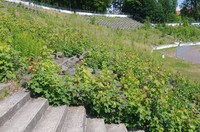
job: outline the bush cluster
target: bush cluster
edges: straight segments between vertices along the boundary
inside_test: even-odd
[[[164,34],[168,35],[173,36],[178,39],[182,41],[198,41],[200,40],[199,35],[200,37],[200,29],[194,26],[190,26],[189,24],[185,23],[185,25],[181,26],[174,27],[170,26],[158,25],[156,28],[158,29]]]
[[[10,79],[17,79],[15,78],[19,77],[21,71],[22,72],[24,70],[25,66],[24,59],[19,57],[19,52],[18,52],[13,49],[8,45],[6,45],[0,44],[0,82],[4,82]]]
[[[27,87],[34,96],[42,96],[48,99],[52,105],[56,106],[64,104],[73,105],[84,105],[90,114],[104,118],[107,123],[125,123],[128,128],[144,129],[147,131],[200,131],[200,118],[199,114],[200,108],[200,93],[199,84],[188,81],[179,75],[175,75],[164,69],[154,60],[149,51],[144,48],[140,49],[133,43],[136,41],[143,41],[140,35],[136,38],[131,32],[116,30],[112,30],[95,25],[90,24],[85,21],[82,23],[78,22],[84,20],[75,15],[62,17],[57,14],[34,14],[29,11],[25,11],[20,7],[16,7],[9,5],[0,10],[0,43],[0,81],[4,81],[16,77],[20,68],[24,68],[24,64],[21,60],[28,57],[30,70],[31,68],[33,72],[33,78],[28,82]],[[59,76],[59,69],[53,61],[51,55],[51,51],[56,52],[61,51],[68,57],[81,54],[87,50],[87,54],[83,61],[82,65],[77,65],[75,78],[69,75]],[[185,28],[187,28],[189,33],[178,35],[176,37],[186,36],[192,36],[191,33],[197,31],[197,35],[199,29],[189,29],[193,27],[180,27],[180,29],[176,29],[172,27],[162,27],[160,30],[167,34],[178,34],[179,30],[183,33]],[[147,28],[146,34],[144,38],[148,37],[152,30]],[[134,38],[131,45],[130,38]],[[154,35],[162,32],[156,31]],[[141,31],[138,28],[137,32]]]
[[[73,105],[84,105],[90,114],[103,118],[109,123],[125,123],[128,128],[144,129],[147,131],[196,131],[200,130],[199,123],[200,116],[199,115],[199,85],[186,80],[178,74],[174,75],[164,69],[160,68],[147,53],[136,51],[133,48],[129,47],[123,49],[115,45],[115,51],[113,51],[111,59],[102,59],[106,54],[98,54],[102,50],[94,50],[90,52],[86,58],[85,66],[77,66],[77,69],[75,77],[68,75],[59,78],[59,76],[53,63],[47,62],[49,64],[43,63],[34,77],[29,83],[27,87],[33,94],[42,96],[48,98],[51,104],[56,105],[64,104]],[[93,72],[89,71],[87,67],[91,67],[93,67]],[[87,57],[93,63],[87,63]],[[101,56],[97,62],[97,55]]]

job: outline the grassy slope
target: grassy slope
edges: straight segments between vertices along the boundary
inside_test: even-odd
[[[22,9],[24,8],[14,6],[9,3],[4,2],[1,6],[0,12],[3,20],[12,18],[15,22],[14,26],[24,28],[24,30],[28,30],[28,28],[34,31],[34,28],[44,29],[45,30],[49,30],[53,35],[48,37],[54,37],[57,35],[63,35],[69,27],[75,30],[79,30],[83,34],[92,42],[95,44],[95,41],[102,41],[102,42],[115,44],[134,45],[140,49],[149,49],[149,45],[156,45],[168,43],[172,43],[174,40],[174,38],[170,36],[164,35],[158,30],[154,29],[150,29],[146,30],[144,29],[132,30],[128,31],[116,30],[101,26],[95,25],[90,24],[90,20],[83,16],[71,15],[50,11],[40,10],[42,9],[35,9],[32,11]],[[166,59],[167,61],[162,62],[165,67],[169,68],[174,68],[175,70],[180,72],[194,80],[199,80],[197,79],[200,75],[200,73],[188,70],[191,67],[197,69],[200,67],[199,66],[186,63],[179,60],[173,58],[167,57]],[[46,38],[42,38],[42,36],[38,36],[45,41],[41,41],[42,44],[45,44]],[[160,55],[156,54],[155,56],[159,61]],[[14,34],[7,34],[4,36],[10,36]],[[2,38],[0,43],[3,43]],[[15,16],[15,18],[12,17]],[[110,18],[107,19],[110,20]],[[39,49],[34,49],[37,50]]]
[[[140,72],[136,74],[139,79],[141,76],[142,88],[148,80],[149,88],[158,87],[161,85],[158,81],[161,78],[162,79],[163,74],[159,72],[159,68],[151,66],[152,71],[148,69],[152,62],[140,60],[140,55],[142,59],[143,58],[148,58],[150,50],[144,50],[149,48],[149,46],[153,44],[171,43],[174,37],[165,36],[159,31],[155,29],[149,29],[147,30],[143,29],[128,31],[115,30],[97,25],[91,25],[89,21],[82,16],[61,14],[56,12],[39,10],[38,9],[30,11],[29,10],[25,10],[21,7],[15,7],[8,3],[7,4],[3,3],[4,7],[0,9],[0,22],[5,22],[10,29],[6,32],[4,32],[4,38],[0,38],[0,41],[3,45],[4,43],[13,44],[18,38],[13,39],[12,35],[18,34],[26,37],[28,31],[28,37],[32,37],[33,41],[28,38],[26,44],[29,44],[29,40],[32,44],[36,43],[40,43],[42,45],[46,45],[50,47],[55,50],[53,44],[58,51],[61,46],[68,41],[63,41],[61,40],[75,39],[82,40],[87,39],[87,42],[94,47],[97,46],[97,52],[100,54],[110,55],[110,52],[103,53],[105,48],[112,49],[116,48],[116,59],[125,62],[119,67],[126,68],[126,64],[131,63],[130,64],[131,69],[136,61],[139,60],[134,69]],[[126,94],[130,95],[129,98],[130,103],[133,101],[138,100],[138,98],[142,100],[143,96],[140,97],[131,95],[132,92],[127,91]],[[139,81],[134,81],[138,78],[132,77],[128,81],[133,83],[138,89]],[[145,109],[138,109],[139,116],[144,114],[144,119],[146,116]],[[152,75],[147,78],[148,72],[152,74],[157,80],[151,82]],[[103,96],[106,98],[111,97],[114,95],[121,95],[117,94]],[[159,112],[154,114],[162,117],[162,113]],[[162,97],[160,101],[165,103],[165,98]],[[143,108],[138,105],[141,103],[133,103],[139,106],[135,108]],[[113,113],[112,117],[116,117],[117,112]],[[22,45],[21,49],[17,49],[22,51],[25,45]],[[105,74],[107,80],[111,78],[106,76],[111,74]],[[40,48],[30,49],[33,50],[41,50]],[[125,85],[128,78],[124,78],[125,82],[124,83]],[[107,121],[113,119],[109,116]],[[155,90],[149,90],[150,94]],[[163,117],[163,118],[167,123],[168,117],[167,119]],[[160,97],[155,96],[157,101]],[[129,110],[130,114],[135,111]],[[126,57],[127,57],[128,63],[125,61]],[[109,90],[106,85],[105,90]],[[101,85],[101,79],[100,77],[99,82]],[[104,49],[99,49],[98,49],[98,46]],[[136,59],[135,62],[129,60],[133,60]],[[109,88],[113,88],[111,84]],[[21,32],[26,32],[22,35]],[[162,102],[161,105],[159,106],[164,106]],[[18,45],[23,44],[19,42]],[[118,52],[123,51],[122,54]],[[148,89],[148,87],[143,87],[146,89]],[[177,115],[174,113],[170,115]],[[101,56],[94,54],[98,57]],[[165,83],[163,80],[160,82]],[[173,120],[170,117],[169,120]],[[121,49],[122,47],[126,50]],[[146,71],[143,69],[147,68]],[[130,47],[134,45],[135,47]],[[132,50],[134,48],[137,50]],[[25,51],[29,52],[30,50]],[[110,79],[113,81],[113,78]],[[98,103],[99,101],[95,101]]]
[[[95,25],[90,24],[90,20],[82,16],[64,14],[56,12],[51,11],[47,11],[39,9],[35,9],[32,11],[22,9],[24,8],[14,6],[9,3],[4,2],[1,7],[0,12],[4,17],[1,19],[12,19],[13,15],[15,16],[14,21],[16,26],[27,28],[23,30],[32,29],[34,32],[34,28],[37,28],[46,30],[50,30],[54,35],[49,37],[55,37],[55,35],[62,35],[69,27],[75,30],[78,30],[86,36],[90,40],[94,43],[94,41],[101,41],[106,43],[119,44],[130,45],[134,45],[140,49],[149,49],[149,45],[156,45],[168,43],[172,43],[174,40],[174,38],[163,34],[159,31],[155,29],[150,29],[146,30],[144,29],[132,30],[128,31],[116,30],[101,26]],[[162,62],[166,68],[167,67],[174,68],[175,70],[180,72],[188,76],[194,80],[199,80],[197,79],[200,75],[200,73],[198,72],[189,71],[188,68],[190,67],[194,68],[198,68],[198,66],[189,64],[178,60],[173,58],[167,57],[168,61]],[[161,55],[156,55],[157,60],[161,60],[157,57]],[[38,36],[42,39],[46,40],[40,36]],[[10,37],[10,34],[6,35]],[[46,42],[40,42],[43,44]],[[187,66],[181,66],[185,64]]]

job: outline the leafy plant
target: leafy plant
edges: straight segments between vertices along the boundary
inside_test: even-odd
[[[190,26],[186,27],[173,27],[161,26],[154,29],[139,29],[132,31],[115,30],[94,25],[93,26],[84,18],[74,15],[63,15],[52,12],[49,14],[42,11],[28,10],[13,6],[7,2],[10,5],[0,9],[0,40],[2,44],[0,52],[1,63],[0,67],[1,79],[4,80],[17,77],[19,68],[24,68],[20,60],[24,57],[29,63],[28,69],[33,76],[27,85],[33,96],[41,96],[47,98],[51,104],[56,106],[64,104],[71,105],[85,105],[89,114],[104,118],[107,123],[125,123],[129,129],[143,129],[146,131],[199,131],[200,118],[199,115],[199,84],[188,81],[178,74],[176,76],[161,66],[151,55],[147,45],[162,43],[167,43],[176,38],[182,39],[186,41],[193,39],[198,41],[199,29]],[[52,52],[62,51],[68,57],[81,54],[87,50],[87,55],[83,59],[83,66],[77,65],[76,72],[75,78],[67,74],[63,77],[59,75],[60,70],[50,57]]]
[[[66,96],[65,97],[66,91],[63,84],[64,83],[60,83],[60,78],[57,73],[57,66],[50,60],[44,60],[39,63],[38,69],[36,73],[32,79],[31,79],[27,85],[27,88],[31,91],[34,96],[42,96],[48,99],[50,103],[51,104],[56,106],[58,105],[65,104],[69,104],[69,103]]]
[[[96,22],[96,18],[95,17],[91,17],[90,19],[90,23],[94,25]]]
[[[17,71],[24,70],[23,68],[24,68],[23,62],[22,58],[19,58],[19,53],[11,48],[7,45],[2,45],[1,43],[0,48],[0,82],[5,81],[7,81],[9,79],[15,79],[18,75],[19,77],[19,73],[17,76]]]
[[[166,26],[162,27],[163,26],[157,26],[156,28],[160,30],[165,34],[174,36],[174,37],[179,39],[183,41],[194,41],[199,40],[200,30],[200,29],[193,26],[188,25],[188,23],[189,22],[185,21],[183,26],[174,27],[170,26]]]

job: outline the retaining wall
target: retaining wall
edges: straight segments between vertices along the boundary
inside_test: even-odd
[[[192,42],[188,43],[180,43],[170,44],[158,46],[154,46],[153,45],[152,50],[158,50],[170,48],[181,46],[200,46],[200,42]]]

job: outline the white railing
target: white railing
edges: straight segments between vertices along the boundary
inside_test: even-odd
[[[103,14],[95,13],[81,12],[77,11],[77,12],[72,11],[63,9],[55,9],[57,8],[42,5],[36,4],[32,2],[25,1],[19,0],[6,0],[6,1],[14,3],[26,5],[27,6],[31,6],[44,9],[47,10],[51,10],[60,12],[70,14],[86,15],[89,16],[100,16],[109,17],[113,17],[128,18],[132,16],[130,15],[125,15],[109,14]]]
[[[179,26],[184,24],[182,23],[167,23],[164,25],[170,26],[174,26],[172,27],[176,26]],[[195,23],[191,23],[191,25],[195,26],[199,26],[200,28],[200,21],[199,23],[197,22]],[[154,27],[158,24],[150,24]]]
[[[180,46],[200,46],[200,42],[196,42],[182,43],[178,43],[178,42],[174,44],[161,45],[159,46],[154,46],[152,47],[152,51],[157,50],[165,49],[170,48],[172,48]]]

